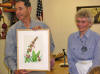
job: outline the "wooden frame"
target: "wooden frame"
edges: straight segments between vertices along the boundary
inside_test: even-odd
[[[94,24],[100,24],[100,6],[78,6],[77,9],[77,11],[84,8],[85,9],[86,9],[90,10],[94,18]]]
[[[50,43],[49,34],[49,30],[47,29],[38,30],[34,31],[30,29],[17,29],[17,49],[18,47],[17,52],[17,69],[23,69],[35,71],[50,71],[50,45],[49,41]]]

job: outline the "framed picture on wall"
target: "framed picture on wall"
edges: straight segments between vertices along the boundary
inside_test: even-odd
[[[94,20],[94,24],[100,24],[100,6],[78,6],[77,9],[77,11],[84,8],[84,9],[88,9],[91,13],[93,16]]]
[[[49,31],[48,29],[38,30],[34,31],[29,29],[18,29],[17,32],[17,67],[18,71],[20,69],[24,69],[34,71],[50,71],[50,45],[49,41],[50,43],[49,36]]]

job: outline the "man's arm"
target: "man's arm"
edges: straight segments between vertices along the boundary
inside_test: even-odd
[[[13,30],[9,30],[7,34],[6,41],[5,54],[5,59],[4,60],[9,69],[14,70],[16,70],[17,66],[16,60],[17,61],[16,59],[17,55],[17,49],[15,41],[17,39],[13,36],[14,32]]]

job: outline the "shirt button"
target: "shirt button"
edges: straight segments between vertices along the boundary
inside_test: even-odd
[[[72,49],[75,50],[75,48]]]

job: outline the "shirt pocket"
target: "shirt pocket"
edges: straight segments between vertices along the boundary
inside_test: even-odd
[[[94,45],[91,45],[87,46],[88,50],[87,53],[89,57],[92,57],[95,49]]]
[[[77,54],[78,52],[79,54],[82,46],[78,44],[73,44],[71,48],[72,52]]]

